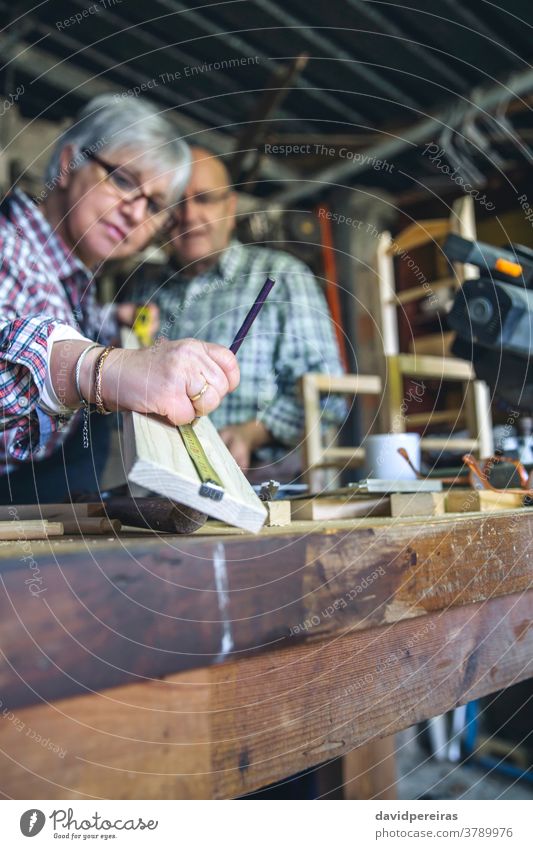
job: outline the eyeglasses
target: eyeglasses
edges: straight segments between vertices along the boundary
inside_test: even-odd
[[[178,209],[186,203],[193,203],[205,206],[214,205],[228,198],[231,192],[227,190],[222,192],[206,191],[196,195],[184,196],[177,202],[176,207]]]
[[[190,203],[197,204],[204,207],[215,206],[228,198],[231,193],[230,189],[223,192],[206,191],[196,195],[184,196],[176,203],[167,223],[167,230],[171,231],[175,227],[180,224],[180,214],[183,213],[185,204]]]
[[[160,217],[164,219],[168,216],[167,207],[142,191],[136,178],[128,171],[121,166],[118,166],[108,163],[89,150],[84,150],[83,154],[86,158],[95,162],[107,172],[107,179],[109,183],[118,195],[124,200],[131,203],[141,198],[145,198],[147,213],[150,218],[156,218]]]

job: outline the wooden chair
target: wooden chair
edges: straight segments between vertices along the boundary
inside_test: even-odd
[[[492,421],[490,411],[490,396],[487,384],[476,379],[471,362],[454,358],[405,354],[386,357],[387,367],[387,398],[390,430],[395,433],[404,432],[410,428],[448,424],[452,427],[461,421],[469,432],[468,438],[442,437],[422,436],[421,443],[422,450],[450,450],[475,453],[482,457],[491,456],[493,452]],[[404,378],[414,378],[463,383],[464,399],[461,407],[439,411],[404,414],[405,399]]]
[[[476,239],[474,203],[470,196],[454,202],[450,219],[445,218],[414,222],[393,239],[388,232],[381,234],[377,252],[380,302],[380,326],[385,357],[383,380],[387,388],[388,420],[385,426],[393,432],[402,432],[411,428],[433,425],[460,424],[469,431],[468,439],[423,437],[422,448],[440,450],[444,448],[468,451],[484,456],[493,454],[492,424],[489,389],[484,382],[476,380],[472,363],[448,356],[454,333],[447,333],[415,338],[412,342],[410,353],[401,353],[399,347],[397,309],[445,289],[458,289],[466,280],[477,277],[479,273],[476,266],[454,263],[454,276],[426,282],[396,293],[394,261],[395,256],[405,257],[407,252],[432,242],[453,232],[470,239]],[[404,378],[424,378],[437,380],[461,382],[464,387],[464,399],[460,406],[453,409],[407,415],[402,414],[404,403]]]
[[[320,396],[328,393],[350,395],[382,395],[382,379],[375,375],[364,375],[348,374],[340,376],[333,376],[317,373],[306,373],[301,379],[301,390],[304,412],[304,434],[302,448],[302,457],[304,472],[304,480],[313,488],[317,470],[329,468],[354,468],[362,465],[366,456],[363,447],[324,446],[322,433],[321,418]]]
[[[381,325],[384,352],[385,356],[399,354],[397,308],[421,300],[430,293],[434,294],[447,289],[458,289],[465,281],[479,276],[478,268],[470,264],[453,263],[454,275],[431,281],[397,292],[395,282],[394,258],[415,249],[443,238],[451,232],[468,239],[476,239],[474,204],[472,197],[466,197],[460,199],[453,204],[450,218],[423,220],[413,223],[393,239],[389,232],[382,233],[379,240],[376,261],[380,287]],[[416,352],[428,354],[442,355],[454,333],[439,334],[439,339],[430,341],[431,337],[416,340]]]

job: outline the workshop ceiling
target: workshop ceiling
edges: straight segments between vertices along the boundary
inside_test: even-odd
[[[264,155],[266,145],[326,141],[355,150],[365,150],[455,102],[467,105],[474,88],[490,88],[505,82],[510,74],[527,71],[533,51],[533,8],[530,0],[471,0],[409,0],[409,4],[360,0],[333,0],[327,3],[311,3],[307,0],[228,0],[220,3],[168,0],[81,0],[16,3],[0,0],[3,91],[8,92],[22,82],[26,90],[19,107],[23,116],[60,120],[70,118],[88,98],[103,91],[126,92],[144,86],[144,94],[175,117],[186,139],[206,142],[227,153],[247,140],[246,150],[255,147]],[[268,195],[279,191],[288,174],[305,175],[330,165],[313,146],[306,155],[269,154],[263,157],[260,174],[248,185],[251,192]],[[283,96],[266,119],[257,110],[265,89],[280,90],[275,74],[289,67],[303,53],[309,57],[301,73],[281,84]],[[374,182],[385,181],[389,190],[406,190],[405,168],[397,168],[395,176],[375,173],[356,177]],[[526,100],[513,119],[526,140],[532,125]],[[279,164],[279,172],[264,167],[267,160]],[[257,133],[250,145],[250,127]]]

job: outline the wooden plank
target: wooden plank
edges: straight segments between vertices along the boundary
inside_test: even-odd
[[[266,521],[266,509],[253,490],[207,416],[195,420],[195,430],[210,463],[224,485],[224,496],[219,502],[200,495],[200,479],[177,428],[144,415],[136,413],[123,413],[123,441],[126,469],[129,480],[178,502],[185,504],[220,520],[256,533]]]
[[[349,752],[342,759],[343,789],[343,797],[347,800],[392,800],[397,799],[395,749],[395,739],[394,734],[380,739],[376,739]]]
[[[406,414],[405,419],[407,424],[412,427],[419,427],[429,425],[434,425],[446,423],[458,424],[464,420],[465,415],[463,410],[457,408],[445,410],[431,410],[421,413]]]
[[[136,413],[123,412],[123,440],[125,463],[128,479],[157,493],[227,523],[256,533],[263,525],[267,516],[266,510],[207,416],[195,419],[194,429],[210,464],[224,485],[224,494],[221,500],[217,501],[200,494],[200,479],[177,428],[151,417]],[[123,328],[121,335],[123,348],[139,348],[139,340],[131,330]]]
[[[506,509],[513,510],[523,506],[526,496],[526,492],[515,492],[484,490],[462,489],[456,488],[446,494],[446,511],[450,513],[473,512],[492,512]]]
[[[101,689],[218,663],[232,652],[254,653],[295,640],[304,642],[410,618],[528,588],[533,580],[533,560],[529,552],[533,533],[533,510],[522,507],[520,511],[425,518],[343,520],[333,523],[295,522],[285,528],[266,528],[260,536],[140,536],[115,540],[98,539],[74,543],[64,539],[33,542],[28,561],[18,542],[0,546],[0,696],[9,707]],[[27,580],[39,578],[40,595],[36,598],[28,591]],[[107,627],[95,626],[95,611]]]
[[[396,306],[394,300],[396,292],[393,260],[391,255],[393,252],[392,247],[393,243],[390,232],[386,231],[380,234],[376,256],[377,273],[379,289],[379,300],[380,308],[379,312],[381,336],[383,343],[383,353],[386,357],[398,354],[399,350],[399,345]]]
[[[365,459],[365,450],[361,447],[331,447],[323,450],[320,466],[326,467],[329,466],[346,466],[350,468],[357,467],[363,464]]]
[[[181,674],[179,680],[151,680],[80,697],[0,714],[0,763],[5,771],[1,785],[1,795],[13,798],[29,798],[108,799],[139,799],[139,793],[148,793],[150,798],[175,799],[201,799],[211,797],[209,726],[209,687],[203,670]]]
[[[267,512],[266,527],[276,527],[288,525],[291,521],[291,502],[287,500],[280,500],[276,501],[264,502]]]
[[[95,535],[116,535],[121,529],[121,522],[116,519],[111,520],[105,517],[85,518],[80,517],[79,519],[67,520],[63,521],[64,534]]]
[[[315,481],[314,470],[321,464],[323,452],[320,416],[320,397],[314,374],[307,373],[302,376],[300,383],[300,390],[302,398],[304,417],[304,430],[302,442],[302,464],[304,471],[304,480],[313,490]]]
[[[456,335],[453,331],[417,336],[412,338],[409,344],[409,352],[418,355],[429,355],[441,357],[451,357],[451,347]]]
[[[362,394],[372,394],[379,395],[382,391],[382,382],[380,377],[376,375],[368,375],[352,374],[336,375],[308,372],[305,376],[306,380],[312,382],[319,393]]]
[[[478,439],[472,438],[463,438],[450,434],[450,436],[441,438],[435,437],[422,437],[421,442],[421,446],[422,450],[435,451],[454,451],[458,453],[467,452],[477,452],[479,445]]]
[[[391,302],[397,305],[401,305],[413,302],[431,296],[434,291],[446,289],[455,289],[459,286],[454,278],[445,278],[440,280],[428,282],[425,284],[397,292]],[[418,345],[418,338],[416,342]]]
[[[194,536],[240,536],[249,535],[249,533],[243,529],[220,522],[216,520],[209,520],[195,532]],[[262,530],[262,534],[269,527],[266,523]]]
[[[408,494],[396,493],[391,494],[391,516],[396,517],[409,515],[414,516],[420,516],[424,515],[429,516],[442,515],[446,512],[445,507],[445,503],[446,493],[426,493],[425,492]]]
[[[297,499],[291,502],[293,520],[315,520],[313,521],[374,516],[390,516],[390,501],[389,496],[367,497],[356,497],[349,495],[342,497],[317,497],[305,499]]]
[[[426,377],[430,379],[445,380],[468,381],[475,379],[475,373],[472,363],[457,358],[437,357],[426,355],[419,356],[412,354],[399,354],[398,359],[402,374],[408,376]]]
[[[491,457],[494,453],[494,442],[491,411],[492,397],[491,391],[487,383],[483,381],[477,380],[468,386],[467,391],[467,410],[471,418],[473,430],[472,432],[476,434],[479,444],[479,457]]]
[[[0,505],[0,522],[11,519],[34,520],[72,521],[76,517],[85,518],[105,515],[104,505],[100,502],[94,503],[69,503],[47,504],[43,503],[16,505]]]
[[[59,536],[63,534],[63,524],[59,522],[50,522],[47,520],[24,520],[15,518],[8,521],[0,521],[0,540],[29,540],[46,539],[53,536]]]
[[[219,681],[220,695],[213,689],[217,711],[214,717],[213,734],[221,742],[214,746],[213,756],[216,769],[215,797],[222,798],[248,791],[319,762],[338,756],[376,737],[388,736],[408,726],[510,684],[533,676],[533,593],[529,592],[428,616],[418,620],[354,634],[310,646],[269,653],[250,662],[242,661],[212,670],[212,680]],[[244,760],[249,766],[245,771],[237,769]]]
[[[340,637],[268,652],[204,670],[22,709],[0,715],[0,766],[3,795],[16,799],[69,798],[231,798],[253,790],[352,751],[357,747],[533,675],[533,592],[503,597]],[[51,750],[45,741],[66,753]]]
[[[408,251],[434,241],[447,235],[451,228],[449,218],[440,218],[415,221],[395,237],[388,250],[389,254],[393,255],[404,251]]]

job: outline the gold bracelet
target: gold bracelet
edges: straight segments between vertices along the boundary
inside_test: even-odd
[[[95,400],[97,412],[102,415],[108,415],[112,412],[106,409],[103,402],[102,393],[102,373],[104,362],[111,351],[114,350],[114,346],[108,346],[103,351],[98,358],[95,369]]]

